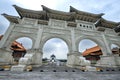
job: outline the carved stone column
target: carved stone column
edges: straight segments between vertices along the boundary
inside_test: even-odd
[[[71,36],[72,48],[72,52],[73,52],[77,51],[75,41],[75,32],[73,27],[71,30]]]
[[[35,49],[39,49],[41,39],[43,31],[44,30],[39,28],[38,32],[37,33],[37,37],[33,48]]]
[[[105,34],[102,34],[102,37],[105,44],[106,50],[107,51],[106,55],[111,55],[112,53],[112,52],[108,43],[109,40],[107,40]],[[104,55],[104,54],[103,53],[103,55]]]

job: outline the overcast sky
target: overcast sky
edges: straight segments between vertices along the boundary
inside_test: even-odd
[[[80,10],[84,11],[98,14],[101,13],[105,13],[104,18],[111,21],[120,22],[120,0],[0,0],[0,14],[5,13],[16,16],[18,16],[18,14],[15,9],[14,9],[12,5],[14,5],[14,4],[24,8],[35,10],[42,10],[41,4],[42,5],[44,5],[52,9],[68,12],[69,12],[70,5],[71,6],[72,6],[77,9]],[[0,15],[0,34],[4,34],[9,25],[9,23],[4,17]],[[57,41],[61,43],[61,41]],[[67,51],[62,50],[65,52]],[[54,42],[53,40],[52,42]],[[94,43],[93,45],[95,45]]]

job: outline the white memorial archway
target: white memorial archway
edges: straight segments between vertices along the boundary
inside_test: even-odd
[[[70,6],[70,12],[65,12],[53,10],[46,7],[42,5],[43,10],[41,11],[36,11],[25,9],[15,5],[13,5],[17,12],[18,12],[19,16],[13,16],[5,14],[2,15],[7,18],[10,22],[10,25],[4,36],[0,42],[0,53],[0,57],[3,58],[6,63],[12,63],[12,56],[11,58],[10,56],[8,60],[6,60],[8,57],[11,53],[10,49],[9,51],[9,46],[11,43],[13,41],[20,37],[28,37],[32,40],[33,44],[32,49],[27,51],[27,53],[24,58],[20,58],[22,59],[18,62],[23,65],[32,64],[37,66],[41,66],[42,64],[42,59],[43,53],[42,48],[46,41],[52,38],[59,38],[65,41],[68,46],[69,51],[67,56],[68,56],[67,60],[68,58],[67,66],[73,66],[78,65],[74,63],[78,60],[76,60],[76,56],[80,56],[78,46],[79,46],[79,42],[84,39],[89,39],[95,42],[99,45],[102,50],[103,54],[103,56],[101,56],[101,60],[97,63],[97,66],[102,66],[106,67],[108,66],[112,66],[112,67],[120,65],[120,61],[118,56],[111,56],[112,53],[110,47],[111,43],[118,43],[116,44],[120,45],[120,38],[119,34],[114,31],[114,28],[120,25],[119,23],[113,22],[106,20],[103,18],[102,17],[103,14],[94,14],[86,12],[80,11]],[[115,62],[117,59],[118,63]],[[3,53],[5,54],[1,54],[1,53]],[[111,65],[108,64],[110,63]]]

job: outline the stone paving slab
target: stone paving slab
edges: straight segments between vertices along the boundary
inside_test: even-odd
[[[29,72],[26,71],[22,72],[6,71],[0,71],[0,80],[120,80],[120,70],[118,69],[120,69],[119,67],[116,71],[114,68],[114,71],[111,67],[111,69],[106,68],[102,70],[104,71],[100,72],[84,72],[80,70],[74,68],[70,68],[65,66],[41,66],[42,67],[34,68],[33,67],[33,71]],[[42,70],[44,71],[41,71]],[[54,71],[55,70],[57,71]],[[68,71],[65,71],[66,70]]]
[[[0,74],[0,80],[120,80],[120,72],[110,72],[112,73],[106,72],[40,72],[36,71],[28,72],[17,72],[5,71],[1,71]]]

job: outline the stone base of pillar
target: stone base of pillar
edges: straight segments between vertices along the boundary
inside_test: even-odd
[[[79,59],[80,53],[75,53],[77,52],[73,53],[70,53],[66,56],[68,56],[67,59],[67,64],[65,64],[69,67],[73,67],[79,64]]]
[[[38,67],[42,66],[42,62],[41,64],[32,64],[32,67]]]
[[[74,68],[82,66],[90,66],[90,61],[86,60],[81,54],[82,53],[76,52],[68,54],[68,58],[66,66],[67,65],[69,67],[74,67]]]
[[[35,54],[33,61],[34,60],[33,66],[34,64],[34,67],[38,67],[42,65],[42,59],[43,53],[39,51],[36,51]]]
[[[12,66],[11,71],[24,71],[26,68],[26,66],[31,65],[33,67],[38,67],[42,65],[42,53],[39,52],[39,50],[31,50],[27,51],[27,53],[24,57],[20,58],[19,63],[18,65],[14,66]]]
[[[9,64],[13,64],[13,59],[12,52],[2,49],[0,49],[0,65]]]
[[[101,56],[101,58],[97,63],[95,66],[106,67],[120,67],[120,57],[117,55],[111,55],[109,56]]]
[[[29,58],[31,62],[29,63],[34,67],[38,67],[42,65],[42,52],[41,52],[38,50],[31,50],[26,52],[28,53],[23,57],[28,58]]]
[[[11,71],[20,72],[21,71],[25,71],[26,67],[26,65],[15,65],[17,66],[12,66],[11,69]]]

